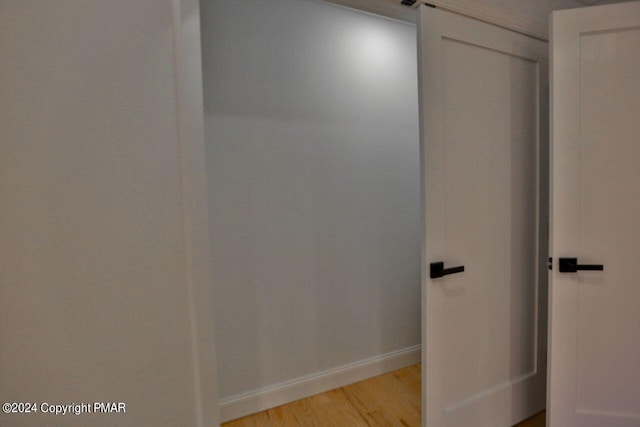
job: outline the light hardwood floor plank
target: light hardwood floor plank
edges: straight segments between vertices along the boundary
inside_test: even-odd
[[[300,425],[294,413],[291,409],[289,405],[284,405],[275,408],[269,409],[267,412],[272,423],[272,425],[276,425],[286,427],[296,427]]]

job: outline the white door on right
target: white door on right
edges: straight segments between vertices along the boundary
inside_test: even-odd
[[[554,12],[552,16],[552,119],[551,252],[553,262],[550,285],[550,339],[548,421],[549,427],[640,427],[640,2]]]

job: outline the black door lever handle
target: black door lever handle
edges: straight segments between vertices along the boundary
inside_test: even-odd
[[[579,271],[604,271],[604,265],[594,264],[583,264],[585,265],[578,264],[577,258],[559,258],[559,272],[564,273],[571,273]]]
[[[442,277],[446,275],[464,272],[465,268],[462,266],[455,267],[444,269],[444,262],[436,262],[430,264],[430,278],[437,278]]]

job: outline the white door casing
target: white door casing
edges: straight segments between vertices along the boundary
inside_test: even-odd
[[[424,223],[423,250],[423,424],[429,427],[452,426],[509,426],[544,408],[546,371],[545,306],[539,302],[541,290],[538,285],[538,148],[546,143],[546,137],[547,44],[511,31],[437,9],[421,6],[419,13],[421,137]],[[443,261],[446,268],[465,265],[465,272],[434,279],[429,278],[430,263]]]
[[[640,287],[640,275],[635,268],[638,264],[640,233],[637,222],[640,217],[640,140],[640,2],[558,12],[552,14],[552,168],[551,251],[554,263],[550,284],[550,338],[548,424],[552,427],[621,427],[640,426]],[[576,257],[579,264],[603,265],[604,271],[580,271],[562,274],[557,266],[559,257]]]

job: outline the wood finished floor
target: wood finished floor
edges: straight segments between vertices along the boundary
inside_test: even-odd
[[[419,364],[303,399],[223,424],[222,427],[345,427],[349,426],[360,427],[420,427],[421,377]],[[545,427],[545,415],[541,413],[518,425],[517,427]]]

